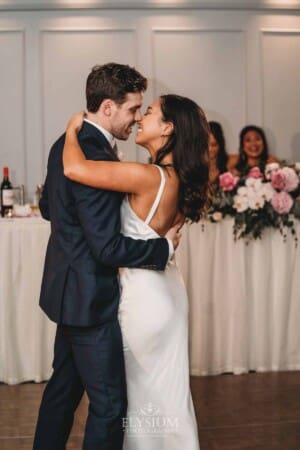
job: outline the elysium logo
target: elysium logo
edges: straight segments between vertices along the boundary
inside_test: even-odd
[[[159,436],[171,433],[178,429],[179,425],[179,421],[178,417],[163,413],[159,407],[150,402],[135,411],[129,410],[127,418],[123,418],[123,426],[127,434],[133,434],[146,435]]]

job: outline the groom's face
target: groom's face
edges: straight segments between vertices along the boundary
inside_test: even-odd
[[[128,93],[124,102],[120,106],[114,102],[111,115],[111,132],[117,139],[124,140],[128,139],[133,129],[133,127],[137,121],[141,120],[141,109],[143,98],[143,93],[139,92],[135,93]]]

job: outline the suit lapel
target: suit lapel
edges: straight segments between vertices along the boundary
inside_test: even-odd
[[[116,151],[112,149],[109,143],[105,137],[101,132],[99,129],[87,122],[83,122],[83,124],[82,128],[80,132],[84,134],[89,134],[87,135],[93,136],[99,145],[99,149],[102,149],[111,156],[112,160],[117,161],[119,161]]]

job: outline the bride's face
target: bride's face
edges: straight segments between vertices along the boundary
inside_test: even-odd
[[[164,121],[161,109],[160,100],[156,99],[150,106],[148,106],[146,111],[142,118],[138,123],[137,133],[135,139],[136,143],[148,149],[156,150],[162,147],[166,142],[169,137],[167,133],[168,128],[170,127],[170,123]]]

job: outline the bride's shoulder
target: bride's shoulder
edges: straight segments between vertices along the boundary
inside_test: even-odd
[[[138,189],[138,191],[142,192],[154,188],[159,184],[161,177],[160,173],[156,166],[153,164],[138,162],[127,162],[123,163],[119,163],[123,166],[123,176],[127,176],[133,179],[135,179],[135,183]]]

